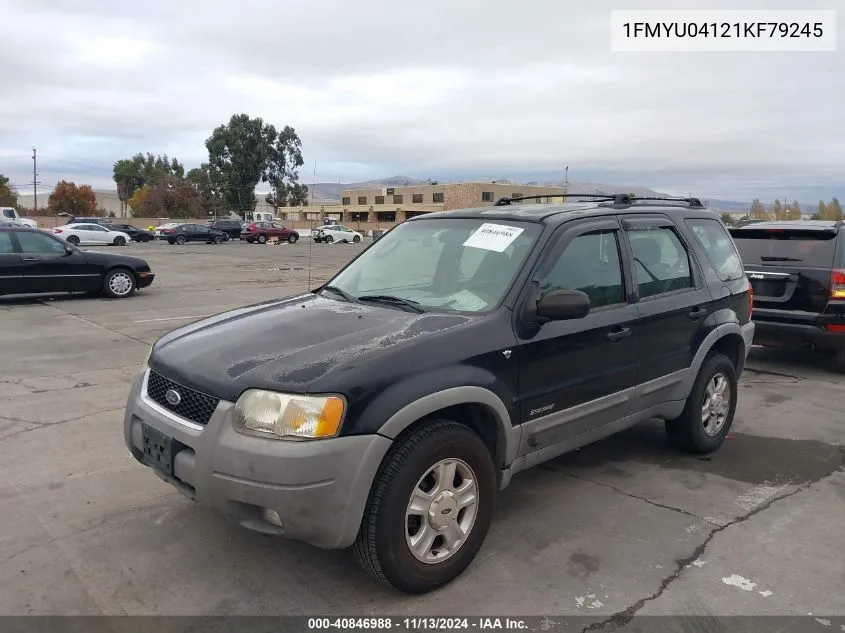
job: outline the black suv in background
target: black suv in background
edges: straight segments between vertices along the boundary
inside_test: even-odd
[[[247,528],[297,539],[325,548],[352,547],[358,561],[374,577],[412,594],[439,588],[461,574],[480,550],[490,527],[497,496],[516,473],[649,419],[663,419],[669,437],[680,449],[704,454],[718,449],[730,430],[738,398],[738,384],[754,334],[749,284],[732,241],[720,219],[697,200],[644,200],[622,195],[577,204],[518,204],[527,198],[505,198],[492,207],[421,215],[397,225],[314,291],[268,301],[198,321],[171,332],[156,342],[129,395],[124,420],[124,440],[132,455],[188,497],[227,514]]]
[[[234,219],[223,219],[219,220],[212,220],[207,223],[208,227],[225,233],[231,239],[240,239],[240,236],[243,224],[244,224],[242,220]]]
[[[753,319],[756,324],[756,345],[785,347],[802,347],[835,352],[837,369],[845,373],[845,221],[771,221],[752,223],[731,228],[730,232],[739,250],[754,293]]]

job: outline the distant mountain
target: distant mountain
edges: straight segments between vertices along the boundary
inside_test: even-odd
[[[331,183],[325,182],[319,183],[315,183],[312,190],[312,185],[308,185],[309,192],[311,192],[313,198],[327,200],[340,200],[340,194],[341,190],[371,188],[394,187],[415,185],[424,183],[425,181],[406,176],[400,175],[382,179],[349,183]]]

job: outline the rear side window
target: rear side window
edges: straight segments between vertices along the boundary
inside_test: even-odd
[[[726,281],[740,279],[745,275],[741,259],[732,241],[730,236],[721,223],[716,220],[706,219],[690,219],[686,222],[697,241],[703,248],[721,280]]]
[[[822,268],[835,268],[836,244],[836,235],[833,231],[806,230],[786,228],[780,229],[750,229],[733,229],[731,233],[744,262],[754,264],[785,265],[799,267]]]

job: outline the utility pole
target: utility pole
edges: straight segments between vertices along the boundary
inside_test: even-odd
[[[37,211],[37,187],[39,183],[37,179],[38,174],[37,171],[37,163],[36,150],[37,149],[33,148],[33,157],[32,155],[33,163],[33,179],[32,183],[33,187],[33,209]]]

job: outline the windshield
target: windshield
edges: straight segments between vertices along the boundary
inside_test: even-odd
[[[504,297],[541,231],[541,225],[526,222],[490,221],[467,219],[430,219],[403,223],[375,243],[328,284],[341,290],[354,299],[378,296],[389,296],[412,302],[425,310],[441,310],[480,313],[493,309]]]

